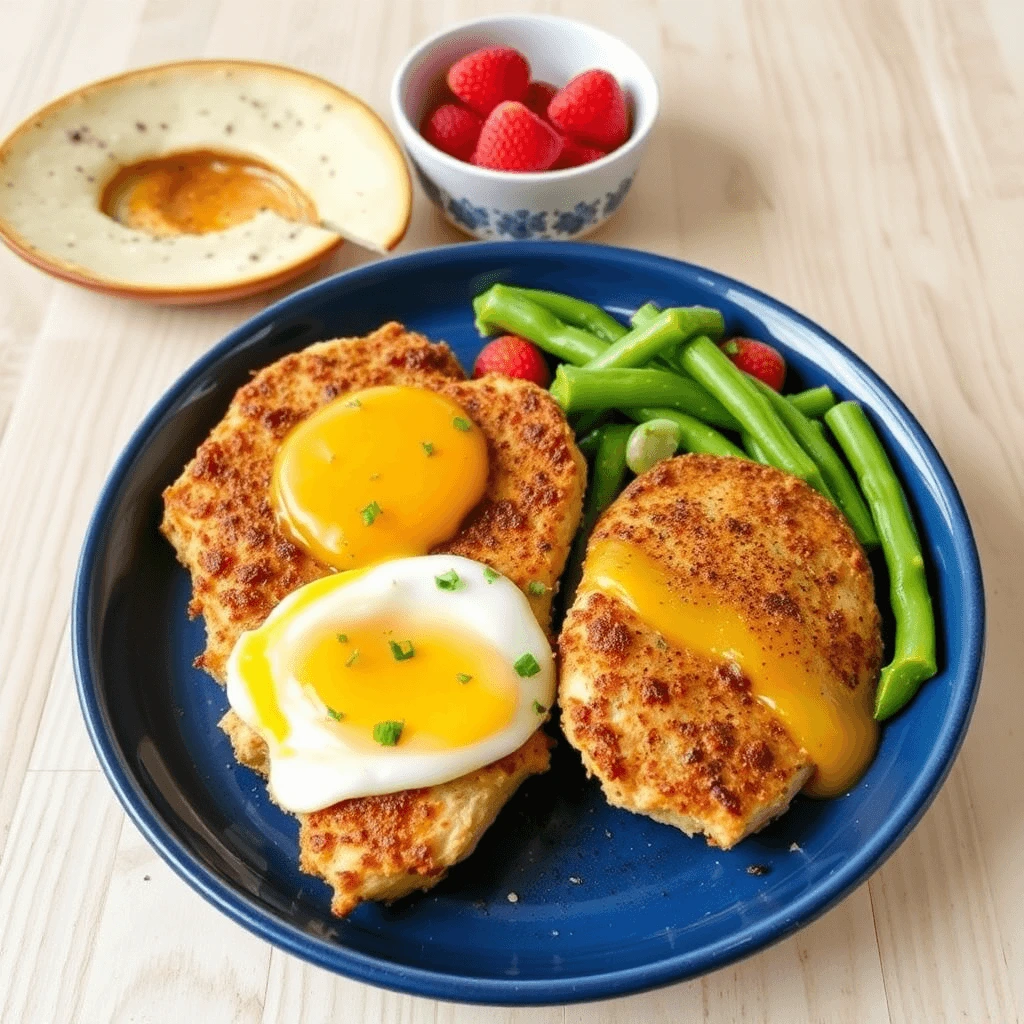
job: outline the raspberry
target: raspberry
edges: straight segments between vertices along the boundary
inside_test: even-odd
[[[782,356],[774,347],[759,341],[743,338],[734,338],[722,343],[720,347],[738,368],[761,381],[777,391],[781,391],[786,377],[786,365]]]
[[[556,87],[543,81],[535,81],[530,83],[522,99],[523,104],[544,120],[547,120],[547,109],[551,100],[558,91]]]
[[[529,81],[529,64],[521,53],[509,47],[494,47],[475,51],[452,65],[447,73],[447,83],[453,94],[484,118],[502,101],[519,100],[526,94]]]
[[[464,161],[469,161],[476,146],[483,123],[480,117],[472,111],[453,103],[444,103],[433,110],[423,123],[421,133],[428,142],[447,154]]]
[[[551,168],[560,155],[563,147],[562,139],[553,129],[519,102],[505,102],[498,105],[485,120],[471,163],[492,169],[519,172],[543,171]]]
[[[582,165],[601,158],[607,154],[602,150],[579,144],[563,135],[563,149],[561,154],[553,165],[552,169],[563,169]]]
[[[586,71],[575,77],[551,99],[548,109],[548,118],[559,131],[580,143],[610,151],[625,142],[629,133],[629,117],[625,96],[616,79],[609,72],[594,69]]]
[[[478,356],[474,366],[473,377],[480,377],[488,373],[499,373],[506,376],[530,381],[545,389],[550,384],[550,371],[542,354],[532,343],[518,336],[512,335],[504,335],[493,340],[482,349]]]

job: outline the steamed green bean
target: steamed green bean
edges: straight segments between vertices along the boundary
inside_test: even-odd
[[[628,333],[629,329],[620,323],[602,308],[594,304],[561,293],[538,289],[502,286],[510,291],[541,305],[567,324],[587,331],[596,337],[609,343],[614,342]]]
[[[589,535],[604,509],[613,501],[623,487],[627,470],[626,449],[633,426],[628,424],[608,424],[594,431],[596,451],[590,471],[581,523],[573,542],[562,579],[560,598],[565,608],[570,607],[582,575],[582,567]]]
[[[595,370],[563,364],[557,370],[550,391],[567,414],[588,410],[645,406],[663,406],[677,409],[715,426],[727,429],[738,429],[739,425],[734,416],[693,379],[668,371],[651,367]]]
[[[673,420],[680,427],[680,447],[689,453],[702,453],[746,458],[743,451],[712,427],[693,417],[674,409],[654,407],[642,407],[623,410],[628,416],[638,422],[657,419]]]
[[[755,385],[765,397],[804,450],[818,466],[827,486],[831,498],[844,514],[859,541],[866,547],[878,546],[879,540],[871,514],[855,482],[841,459],[815,423],[806,417],[792,404],[762,382],[754,380]]]
[[[720,401],[736,417],[743,429],[755,437],[771,464],[804,480],[821,492],[828,493],[819,469],[800,446],[747,375],[741,372],[708,337],[698,337],[681,349],[680,360],[686,371]]]
[[[543,350],[567,362],[582,365],[601,355],[608,347],[607,343],[588,332],[564,323],[549,310],[511,289],[499,284],[473,299],[473,306],[478,320],[527,339]]]
[[[860,405],[855,402],[842,402],[826,413],[825,420],[853,467],[872,513],[884,554],[890,579],[890,598],[896,624],[893,660],[882,669],[875,702],[875,719],[882,720],[891,717],[911,700],[923,682],[934,676],[937,670],[935,620],[926,577],[923,554],[905,494],[881,443]]]

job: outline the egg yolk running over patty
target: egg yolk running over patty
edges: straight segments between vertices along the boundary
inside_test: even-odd
[[[554,654],[523,592],[510,580],[469,559],[443,554],[391,560],[366,569],[330,574],[286,596],[259,628],[241,634],[227,665],[227,693],[233,710],[268,743],[270,789],[280,806],[299,812],[321,809],[340,800],[439,784],[489,765],[520,748],[544,720],[555,696]]]
[[[383,386],[352,393],[333,401],[299,424],[286,438],[276,457],[270,496],[282,531],[320,561],[341,570],[360,568],[389,559],[422,555],[454,536],[468,513],[484,496],[488,474],[487,439],[460,406],[441,394],[417,387]]]
[[[414,740],[420,749],[450,749],[478,742],[508,726],[519,703],[513,666],[499,652],[465,628],[429,620],[405,620],[399,628],[393,619],[379,616],[344,624],[344,632],[326,628],[312,634],[287,661],[290,676],[332,711],[331,717],[349,731],[349,743],[360,740],[368,746],[375,723],[392,720],[401,721],[403,749]],[[352,578],[348,574],[328,577],[304,589],[301,600],[290,605],[290,617],[248,637],[237,663],[263,727],[281,742],[289,739],[290,727],[272,676],[269,656],[293,621],[316,600],[338,592]]]

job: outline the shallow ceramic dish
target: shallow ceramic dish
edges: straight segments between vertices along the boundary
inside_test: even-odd
[[[196,60],[134,70],[75,90],[34,114],[0,143],[0,238],[20,256],[53,275],[99,291],[165,303],[222,301],[266,290],[309,270],[339,245],[343,236],[380,251],[394,247],[405,232],[411,209],[411,181],[400,148],[383,121],[359,99],[323,79],[284,66],[237,60]],[[121,216],[135,207],[110,191],[125,192],[148,169],[146,189],[134,195],[154,205],[136,218]],[[191,175],[196,157],[206,173],[200,181]],[[190,215],[200,211],[205,224]]]
[[[977,691],[982,659],[984,613],[980,568],[971,529],[956,489],[935,449],[904,405],[868,367],[827,333],[783,305],[738,282],[690,265],[625,249],[547,242],[465,245],[416,253],[338,275],[287,298],[240,327],[190,369],[153,409],[122,453],[99,500],[82,552],[73,605],[74,660],[83,712],[101,764],[129,815],[173,868],[217,907],[251,930],[297,955],[366,982],[445,999],[510,1004],[555,1003],[624,994],[708,971],[782,938],[823,912],[865,879],[907,835],[941,786],[965,733]],[[158,531],[162,488],[174,478],[252,370],[319,339],[364,333],[392,317],[452,346],[467,367],[482,343],[474,332],[470,298],[496,280],[568,291],[625,316],[643,302],[712,304],[724,311],[729,331],[770,340],[784,350],[797,386],[823,384],[866,404],[907,490],[921,528],[940,627],[940,671],[906,711],[885,726],[877,758],[862,781],[842,799],[813,801],[799,796],[783,819],[726,853],[664,825],[609,807],[564,741],[556,750],[551,773],[529,780],[486,833],[477,851],[434,890],[388,907],[366,904],[344,921],[330,917],[328,887],[296,869],[297,821],[269,804],[264,783],[237,764],[216,724],[226,705],[223,690],[191,664],[202,645],[202,625],[186,619],[190,583]],[[752,864],[767,866],[767,874],[749,875]]]
[[[413,50],[395,73],[391,94],[392,117],[427,194],[455,227],[480,239],[578,239],[599,227],[620,208],[633,181],[658,112],[659,94],[654,76],[638,54],[622,41],[594,27],[558,16],[528,14],[492,16],[459,24],[430,37]],[[583,70],[600,67],[614,74],[626,92],[632,115],[631,137],[620,147],[597,161],[578,167],[539,173],[514,173],[481,168],[447,155],[428,143],[418,131],[423,118],[444,95],[444,77],[450,65],[475,49],[497,45],[513,46],[529,59],[533,78],[561,86]]]

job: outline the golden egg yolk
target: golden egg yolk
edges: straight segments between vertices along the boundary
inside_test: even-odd
[[[104,189],[100,204],[102,211],[123,225],[155,235],[196,234],[225,230],[253,218],[257,213],[270,210],[289,220],[317,224],[319,220],[315,205],[298,186],[279,170],[253,158],[207,150],[202,150],[156,157],[121,168]]]
[[[872,760],[878,743],[878,726],[872,717],[872,688],[863,685],[852,691],[836,674],[814,669],[817,659],[804,657],[799,625],[774,627],[770,638],[748,627],[736,610],[723,605],[721,599],[686,582],[685,593],[653,557],[627,543],[609,539],[595,544],[584,565],[588,584],[622,601],[671,645],[685,648],[710,659],[736,662],[750,682],[752,695],[771,709],[797,743],[805,748],[818,767],[804,791],[813,796],[826,797],[841,794],[855,784]]]
[[[486,488],[488,469],[486,438],[461,407],[441,394],[415,387],[389,386],[366,389],[333,401],[299,424],[286,438],[277,455],[271,485],[271,497],[281,530],[318,560],[343,571],[394,558],[422,555],[455,535],[468,512],[480,501]]]
[[[324,706],[324,719],[343,731],[352,745],[375,745],[373,727],[383,722],[402,722],[401,747],[423,750],[451,749],[475,743],[504,729],[512,720],[518,707],[519,689],[513,669],[498,651],[473,634],[427,618],[398,625],[382,617],[333,624],[331,631],[315,636],[287,671]],[[298,601],[276,620],[243,637],[237,666],[261,723],[279,743],[287,743],[289,723],[279,703],[268,655],[298,613],[323,595],[353,579],[356,574],[344,572],[307,585]]]

